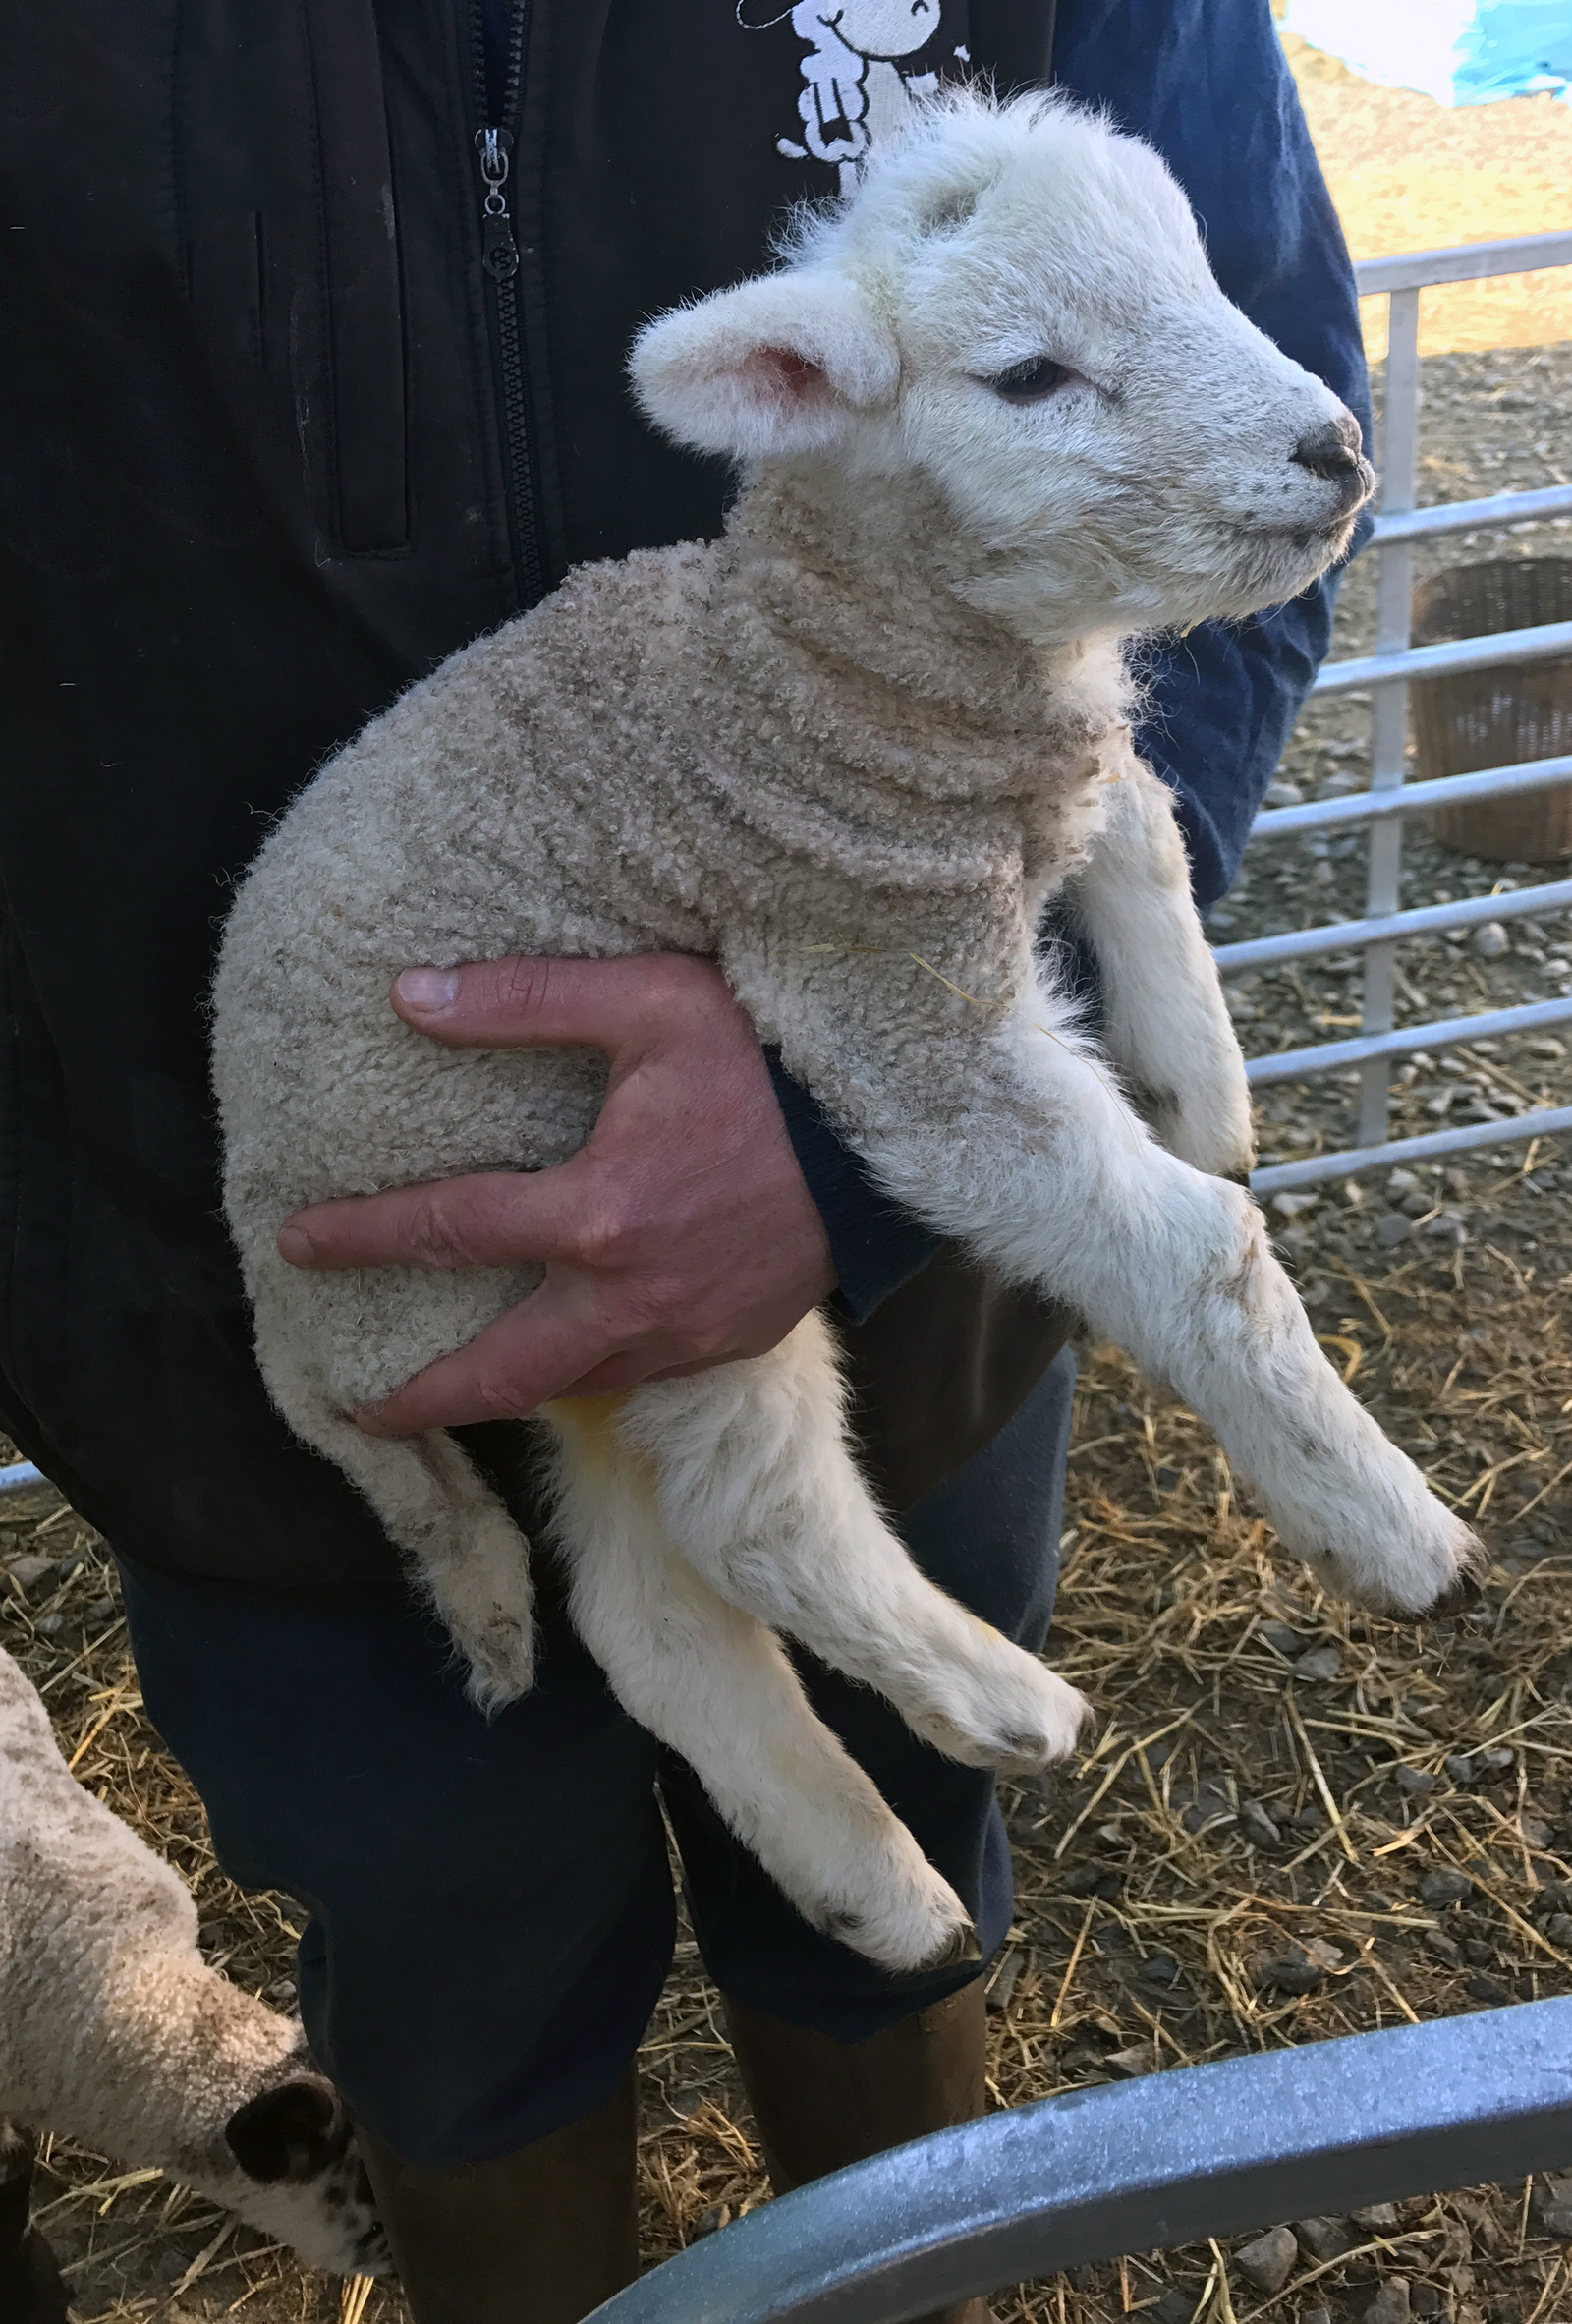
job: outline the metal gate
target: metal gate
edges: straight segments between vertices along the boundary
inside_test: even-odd
[[[1373,773],[1368,793],[1262,813],[1250,833],[1253,846],[1317,831],[1369,831],[1368,910],[1362,919],[1214,948],[1222,975],[1350,949],[1365,953],[1361,1035],[1250,1061],[1252,1087],[1358,1067],[1362,1078],[1358,1141],[1355,1147],[1255,1171],[1251,1185],[1260,1194],[1301,1187],[1353,1172],[1572,1129],[1572,1105],[1389,1141],[1387,1135],[1388,1069],[1394,1058],[1572,1020],[1572,997],[1393,1029],[1395,946],[1406,936],[1572,908],[1572,879],[1407,912],[1398,910],[1403,820],[1438,807],[1516,794],[1572,780],[1572,757],[1563,756],[1428,782],[1405,784],[1408,693],[1414,678],[1537,661],[1572,652],[1572,621],[1414,649],[1410,644],[1413,545],[1440,536],[1572,513],[1572,484],[1420,509],[1415,507],[1419,399],[1418,302],[1424,286],[1572,264],[1572,231],[1367,261],[1355,268],[1360,294],[1387,296],[1389,319],[1380,508],[1371,552],[1378,559],[1376,652],[1323,666],[1313,690],[1318,697],[1368,690],[1373,696]]]
[[[1091,2262],[1488,2180],[1508,2180],[1572,2162],[1572,1999],[1556,1999],[1072,2091],[914,2142],[768,2204],[671,2259],[596,2311],[596,2324],[899,2324],[954,2301]],[[1225,2298],[1203,2312],[1230,2314]]]

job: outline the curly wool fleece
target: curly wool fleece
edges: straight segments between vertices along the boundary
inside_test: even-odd
[[[309,2263],[349,2273],[386,2270],[388,2257],[337,2098],[309,2063],[299,2023],[281,2016],[211,1969],[199,1956],[196,1904],[178,1875],[70,1775],[41,1701],[14,1659],[0,1650],[0,2119],[77,2138],[127,2166],[158,2166],[297,2249]]]
[[[1281,1534],[1346,1587],[1421,1606],[1449,1584],[1469,1542],[1326,1366],[1245,1194],[1211,1176],[1249,1163],[1249,1100],[1164,790],[1131,753],[1121,634],[1286,597],[1342,551],[1370,483],[1348,414],[1221,298],[1182,196],[1154,154],[1057,100],[940,105],[770,274],[654,322],[634,353],[637,389],[669,433],[753,464],[723,538],[580,571],[533,613],[454,656],[325,767],[265,845],[230,918],[216,988],[215,1071],[227,1147],[226,1202],[256,1313],[258,1361],[285,1417],[366,1492],[464,1649],[478,1702],[507,1701],[532,1675],[527,1545],[454,1440],[371,1441],[349,1417],[530,1292],[539,1270],[296,1272],[274,1246],[284,1215],[313,1198],[568,1159],[592,1126],[605,1068],[588,1052],[445,1050],[406,1029],[386,1001],[399,969],[518,952],[605,956],[668,948],[717,957],[751,1016],[900,1199],[1011,1277],[1048,1287],[1190,1398],[1262,1491]],[[1085,1707],[1072,1689],[922,1582],[854,1469],[825,1327],[812,1317],[770,1357],[635,1390],[612,1409],[549,1408],[576,1621],[627,1708],[692,1761],[725,1814],[812,1920],[894,1968],[975,1948],[963,1907],[808,1707],[772,1632],[782,1629],[883,1693],[937,1747],[974,1764],[1037,1767],[1072,1748]],[[1100,966],[1108,1049],[1164,1141],[1159,1145],[1093,1056],[1032,942],[1045,899],[1066,883]]]

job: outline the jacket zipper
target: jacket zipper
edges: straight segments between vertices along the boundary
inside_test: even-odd
[[[502,387],[502,410],[510,488],[510,515],[520,598],[528,608],[545,593],[533,493],[527,379],[518,283],[520,258],[507,193],[519,115],[530,0],[513,0],[501,122],[492,123],[486,75],[482,18],[479,0],[471,0],[472,42],[482,125],[474,138],[481,180],[482,264],[493,288]]]

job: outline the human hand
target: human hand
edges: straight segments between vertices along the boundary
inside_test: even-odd
[[[547,1267],[539,1289],[357,1419],[369,1434],[391,1436],[526,1414],[554,1397],[604,1392],[767,1351],[836,1286],[827,1236],[793,1153],[756,1032],[711,961],[668,953],[611,960],[506,958],[448,971],[409,969],[393,985],[392,1005],[409,1026],[448,1045],[485,1049],[542,1046],[599,1047],[611,1060],[606,1100],[588,1144],[566,1163],[534,1172],[491,1172],[313,1206],[291,1217],[278,1233],[280,1255],[297,1267]]]

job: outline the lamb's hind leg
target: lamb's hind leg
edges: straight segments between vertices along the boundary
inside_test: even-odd
[[[528,1542],[502,1502],[456,1441],[441,1430],[399,1441],[368,1437],[304,1370],[280,1380],[275,1366],[268,1366],[268,1383],[285,1416],[304,1440],[336,1463],[368,1500],[389,1535],[411,1559],[411,1577],[421,1586],[470,1668],[465,1690],[479,1709],[490,1714],[529,1690],[533,1678],[533,1600]]]
[[[683,1560],[661,1522],[649,1466],[617,1444],[611,1425],[617,1398],[577,1400],[547,1408],[559,1444],[558,1535],[571,1574],[571,1608],[576,1627],[631,1715],[690,1763],[722,1816],[812,1924],[892,1972],[913,1972],[980,1956],[976,1932],[958,1896],[931,1866],[868,1777],[813,1710],[778,1640],[758,1622],[722,1599]]]
[[[693,1378],[646,1385],[626,1397],[615,1424],[620,1437],[649,1459],[658,1481],[661,1514],[683,1554],[729,1602],[801,1642],[832,1667],[883,1694],[915,1731],[943,1753],[966,1764],[1034,1771],[1072,1752],[1088,1713],[1084,1699],[1040,1662],[963,1608],[922,1574],[874,1502],[846,1443],[841,1387],[827,1329],[815,1313],[768,1355]]]

